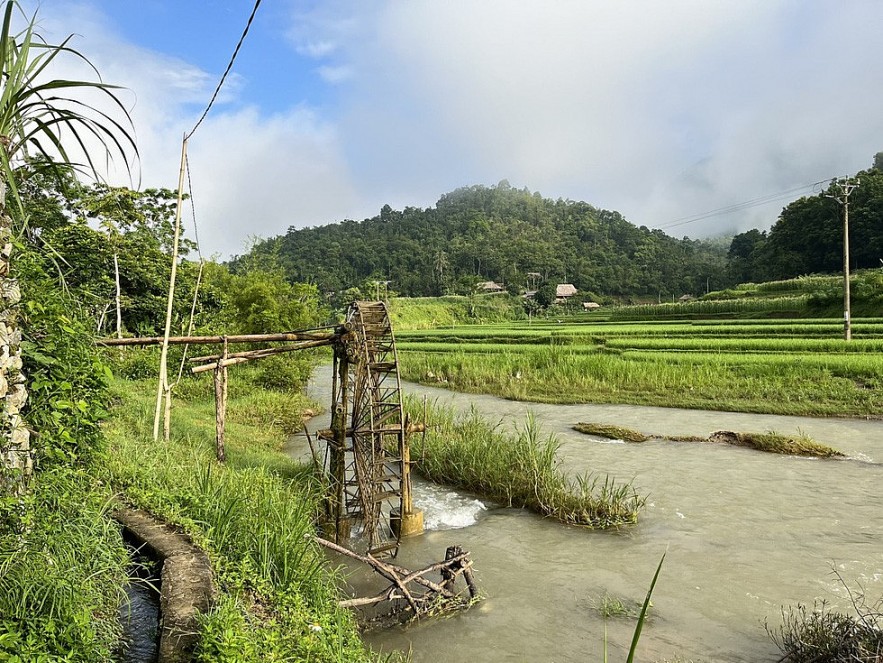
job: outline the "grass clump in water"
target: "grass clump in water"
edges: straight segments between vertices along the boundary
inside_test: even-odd
[[[426,417],[429,431],[425,436],[412,436],[412,458],[420,458],[416,469],[430,480],[468,490],[511,506],[527,508],[565,523],[594,528],[606,528],[635,523],[646,498],[639,495],[630,482],[621,484],[608,476],[600,477],[591,473],[571,476],[561,470],[557,452],[561,443],[554,436],[542,437],[535,419],[530,415],[525,425],[512,434],[501,431],[501,425],[488,422],[474,409],[467,415],[458,417],[451,408],[433,406]],[[413,417],[422,417],[422,408],[412,401],[407,405]]]
[[[780,661],[791,663],[878,663],[883,660],[883,633],[881,623],[880,603],[870,608],[856,603],[856,615],[850,615],[830,609],[824,601],[815,603],[812,610],[803,605],[783,611],[783,624],[775,631],[766,626],[770,637],[784,654]]]
[[[839,457],[844,455],[830,446],[820,443],[803,433],[792,436],[780,434],[772,431],[763,434],[751,433],[740,433],[728,431],[718,431],[710,435],[710,442],[721,442],[738,446],[744,446],[770,453],[804,456],[829,457]]]
[[[605,592],[593,602],[593,606],[602,617],[606,619],[613,618],[625,618],[636,619],[639,617],[642,605],[641,602],[613,595]],[[651,602],[648,607],[653,607]]]
[[[639,443],[647,441],[651,438],[638,431],[618,426],[605,424],[584,422],[580,422],[573,426],[573,429],[581,433],[603,437],[610,439],[621,440],[628,442]]]

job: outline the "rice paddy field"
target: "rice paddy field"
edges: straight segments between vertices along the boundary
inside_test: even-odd
[[[401,373],[407,379],[469,392],[493,394],[513,399],[560,403],[617,403],[782,414],[880,418],[883,414],[883,318],[854,319],[851,342],[844,341],[841,320],[809,318],[703,320],[597,321],[591,318],[562,321],[527,321],[396,331]]]

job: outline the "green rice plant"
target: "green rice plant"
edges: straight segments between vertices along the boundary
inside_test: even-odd
[[[635,443],[639,443],[647,441],[651,438],[638,431],[612,425],[586,422],[579,422],[571,428],[577,431],[586,434]]]
[[[560,442],[553,436],[543,437],[534,418],[529,416],[524,426],[510,434],[501,430],[501,424],[491,424],[473,409],[468,415],[457,417],[452,409],[433,405],[428,414],[429,433],[424,437],[412,437],[412,458],[419,458],[416,470],[431,480],[465,489],[511,506],[528,508],[567,523],[593,528],[615,527],[636,522],[638,513],[645,501],[630,483],[619,483],[608,476],[602,477],[590,474],[571,476],[561,471],[557,455]],[[410,399],[406,407],[414,416],[423,407]]]

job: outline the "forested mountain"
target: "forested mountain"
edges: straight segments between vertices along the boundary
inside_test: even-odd
[[[806,274],[843,272],[843,208],[835,198],[840,195],[840,187],[833,183],[817,195],[801,198],[786,206],[769,232],[751,230],[734,236],[728,255],[728,268],[731,279],[737,282],[779,280]],[[849,195],[850,269],[881,267],[883,259],[883,153],[879,153],[871,169],[857,173],[850,181],[859,185]]]
[[[259,242],[253,249],[253,255],[275,254],[290,280],[314,282],[322,292],[340,291],[374,280],[390,280],[390,288],[402,295],[421,296],[471,292],[478,281],[495,280],[514,292],[544,282],[572,282],[581,292],[620,297],[639,295],[667,298],[685,293],[702,294],[710,282],[712,288],[725,287],[727,244],[672,238],[661,231],[633,225],[616,212],[598,209],[585,202],[547,199],[526,189],[517,190],[504,181],[494,187],[472,186],[443,195],[433,208],[406,207],[402,212],[385,205],[378,216],[358,222],[352,220],[306,229],[289,229],[287,234]]]

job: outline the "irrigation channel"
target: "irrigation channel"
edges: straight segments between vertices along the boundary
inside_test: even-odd
[[[606,629],[610,660],[625,660],[635,622],[628,618],[603,619],[596,607],[605,594],[637,603],[642,601],[662,553],[668,551],[638,650],[640,661],[683,660],[741,662],[776,661],[780,655],[764,630],[764,620],[778,627],[783,605],[810,604],[818,597],[845,609],[851,605],[838,573],[854,591],[859,583],[873,602],[883,594],[883,522],[879,489],[883,484],[883,421],[823,419],[612,405],[549,405],[518,402],[404,383],[405,393],[428,397],[465,411],[472,407],[505,427],[523,423],[528,412],[534,413],[544,432],[560,436],[562,465],[571,472],[593,471],[629,480],[649,498],[638,525],[609,533],[566,526],[523,511],[477,502],[475,497],[417,481],[414,490],[416,504],[426,512],[427,533],[404,540],[397,561],[414,569],[436,560],[448,545],[456,544],[471,552],[483,601],[463,614],[365,634],[367,642],[377,650],[413,649],[413,661],[601,661]],[[615,424],[659,435],[707,435],[714,430],[795,433],[799,430],[846,453],[848,459],[824,460],[774,455],[732,446],[664,441],[627,444],[586,436],[569,429],[579,421]],[[320,367],[311,385],[313,398],[324,399],[330,391],[330,368]],[[353,586],[363,582],[364,570],[351,566]]]

